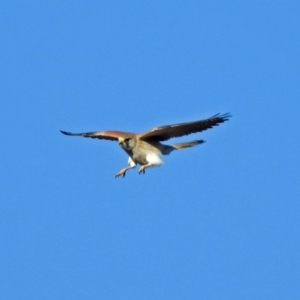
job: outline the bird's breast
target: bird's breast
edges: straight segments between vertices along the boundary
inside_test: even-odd
[[[132,159],[137,163],[143,165],[149,163],[149,161],[150,160],[146,159],[152,156],[159,156],[161,155],[161,151],[156,147],[155,146],[143,141],[138,141],[138,142],[132,150]]]

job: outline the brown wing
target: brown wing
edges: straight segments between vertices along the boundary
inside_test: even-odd
[[[228,120],[232,116],[228,113],[223,115],[217,114],[207,119],[192,122],[176,124],[157,127],[150,130],[144,133],[139,135],[138,137],[143,140],[150,140],[163,141],[167,140],[171,138],[178,137],[206,130],[218,125]]]
[[[64,131],[61,131],[63,134],[71,136],[80,136],[94,138],[100,139],[117,141],[119,137],[124,137],[124,138],[128,137],[132,137],[136,135],[137,134],[132,133],[117,131],[105,131],[99,132],[101,131],[95,132],[77,133],[72,133]]]

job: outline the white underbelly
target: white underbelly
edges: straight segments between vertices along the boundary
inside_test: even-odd
[[[159,165],[163,164],[163,162],[160,157],[160,156],[155,153],[150,153],[152,154],[147,154],[146,157],[147,162],[153,165]]]
[[[159,165],[163,164],[163,162],[160,157],[159,154],[155,153],[140,153],[137,155],[138,154],[133,154],[132,159],[135,163],[142,165],[148,164],[149,163],[153,165]]]
[[[163,162],[160,157],[161,153],[162,154],[159,148],[155,147],[152,145],[143,141],[141,141],[138,148],[133,148],[132,151],[132,158],[134,162],[139,164],[142,165],[150,164],[155,165],[161,165]]]

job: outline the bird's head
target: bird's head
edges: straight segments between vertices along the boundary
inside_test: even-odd
[[[134,139],[135,138],[119,138],[118,141],[120,146],[125,150],[132,150],[134,147],[136,143]]]

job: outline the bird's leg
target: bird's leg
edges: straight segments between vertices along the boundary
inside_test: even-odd
[[[133,167],[126,167],[128,168],[124,168],[119,171],[115,176],[116,177],[121,177],[119,176],[125,177],[126,173],[126,171],[132,168],[135,168]]]
[[[151,163],[147,163],[149,164],[142,165],[139,169],[138,173],[140,174],[144,173],[142,174],[145,174],[145,169],[152,166],[154,164]]]
[[[125,177],[126,173],[126,171],[132,168],[135,168],[136,165],[134,161],[129,157],[128,163],[129,165],[129,167],[121,169],[115,176],[115,178],[120,177],[120,176]]]

